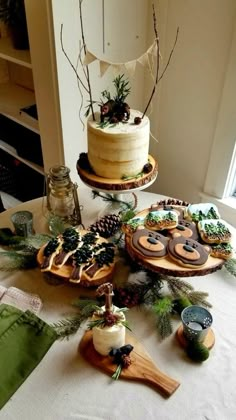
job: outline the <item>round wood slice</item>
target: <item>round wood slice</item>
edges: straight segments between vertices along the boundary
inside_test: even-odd
[[[180,383],[159,370],[154,363],[142,344],[136,340],[136,339],[133,335],[126,333],[126,344],[131,344],[134,348],[130,354],[132,364],[127,368],[121,370],[120,378],[126,379],[140,381],[155,388],[160,393],[167,397],[171,396],[176,390],[179,387]],[[86,331],[79,344],[79,350],[83,357],[90,363],[96,367],[112,376],[116,369],[117,365],[113,363],[112,357],[107,356],[103,356],[98,353],[93,346],[92,331]]]
[[[206,275],[216,271],[222,267],[225,262],[223,259],[212,257],[214,256],[209,255],[207,262],[201,267],[197,268],[192,268],[182,266],[173,260],[168,256],[161,258],[148,258],[141,255],[136,249],[132,247],[132,241],[130,235],[126,235],[125,240],[126,248],[131,258],[140,265],[145,268],[152,271],[176,277],[177,276],[181,277],[200,276]],[[148,213],[151,209],[146,209],[135,215],[135,218],[144,218]]]
[[[210,328],[202,344],[204,344],[209,350],[214,346],[215,342],[215,336],[213,330]],[[183,325],[180,325],[176,332],[176,336],[178,340],[182,347],[186,348],[188,345],[188,341],[185,337],[183,333]]]
[[[80,281],[75,281],[70,279],[73,268],[71,264],[67,263],[60,268],[52,265],[50,270],[45,271],[45,273],[50,273],[64,280],[82,287],[93,287],[98,286],[106,282],[112,282],[114,271],[115,265],[115,261],[108,266],[104,265],[100,271],[91,278],[82,270],[82,275]],[[41,266],[43,259],[43,251],[46,245],[46,244],[40,248],[37,255],[37,261],[39,266]],[[98,242],[107,242],[107,239],[101,238]],[[88,231],[80,230],[82,234]]]
[[[156,179],[158,172],[158,165],[156,160],[150,154],[148,158],[152,166],[152,171],[138,178],[133,178],[128,180],[116,179],[111,179],[100,177],[92,173],[85,169],[82,169],[79,164],[79,161],[77,161],[77,171],[82,181],[89,186],[102,190],[111,191],[124,191],[141,187],[143,186],[146,187],[150,184]]]

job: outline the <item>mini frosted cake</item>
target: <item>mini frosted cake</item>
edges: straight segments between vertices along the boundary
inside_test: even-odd
[[[111,326],[97,326],[93,327],[93,344],[96,351],[100,354],[104,356],[108,355],[112,348],[119,348],[125,344],[125,340],[126,330],[125,326],[121,323],[125,321],[125,316],[123,312],[119,311],[119,308],[113,305],[112,309],[112,313],[119,316],[120,322],[116,323]],[[105,313],[105,307],[102,307],[100,311],[94,313],[92,320],[98,320],[103,313]]]
[[[100,113],[95,113],[95,122],[90,115],[87,124],[88,159],[91,166],[96,175],[106,178],[115,179],[120,179],[127,176],[135,176],[142,171],[144,166],[148,163],[149,140],[150,134],[150,122],[147,116],[141,119],[142,114],[138,111],[130,110],[130,115],[127,121],[114,124],[109,124],[105,126],[100,126]],[[135,117],[141,118],[140,124],[134,124]]]

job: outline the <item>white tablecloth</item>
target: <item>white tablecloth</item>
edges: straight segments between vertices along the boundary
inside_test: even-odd
[[[196,364],[186,357],[174,334],[161,342],[157,333],[154,318],[135,308],[127,312],[128,322],[137,338],[141,341],[154,362],[161,370],[181,383],[176,392],[168,399],[163,398],[158,392],[142,383],[120,380],[113,382],[109,376],[93,367],[82,358],[78,351],[78,345],[84,332],[81,328],[74,337],[64,341],[58,341],[54,344],[41,362],[3,408],[0,413],[0,419],[9,420],[67,420],[71,419],[88,420],[157,420],[191,420],[230,420],[236,418],[236,364],[235,357],[236,335],[236,279],[223,269],[207,276],[187,278],[187,281],[193,284],[195,290],[201,290],[209,293],[208,300],[212,303],[213,327],[216,341],[208,360],[201,364]],[[9,273],[0,271],[0,284],[6,287],[13,286],[32,293],[36,293],[43,299],[43,307],[40,314],[41,318],[50,323],[63,318],[72,310],[71,301],[79,295],[79,288],[65,283],[56,286],[48,284],[39,269]],[[27,209],[34,212],[34,225],[37,232],[43,232],[47,227],[46,221],[42,214],[42,199],[37,199],[0,214],[0,227],[12,226],[9,218],[10,214],[20,209]],[[96,219],[103,203],[99,197],[92,201],[91,189],[84,187],[79,190],[80,205],[83,205],[82,220],[86,228]],[[146,208],[163,197],[150,193],[138,192],[139,209]],[[180,326],[180,321],[174,320],[174,331]]]

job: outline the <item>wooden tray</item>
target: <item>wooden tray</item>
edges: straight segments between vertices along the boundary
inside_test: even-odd
[[[120,378],[130,380],[139,381],[151,386],[164,396],[168,397],[172,395],[180,385],[180,383],[166,375],[157,368],[141,343],[136,340],[134,336],[126,333],[126,343],[133,345],[134,348],[130,355],[132,363],[129,367],[121,370]],[[81,355],[90,363],[96,367],[112,376],[116,369],[117,365],[113,363],[112,358],[100,355],[94,348],[92,340],[92,331],[87,331],[82,338],[79,347]]]
[[[66,264],[60,268],[52,266],[50,270],[45,271],[45,273],[50,273],[55,276],[71,283],[83,287],[93,287],[98,286],[106,282],[112,282],[115,266],[115,259],[114,262],[108,266],[103,266],[101,270],[91,279],[85,272],[82,272],[81,281],[74,281],[70,280],[71,273],[73,268],[71,264]],[[43,251],[46,245],[46,244],[39,249],[37,256],[37,262],[40,267],[43,260]],[[107,242],[107,240],[101,237],[101,242]],[[88,231],[81,230],[82,234]]]
[[[77,171],[82,181],[87,185],[101,190],[112,191],[125,191],[137,188],[144,186],[145,188],[155,180],[157,176],[158,172],[158,165],[155,159],[150,155],[148,157],[149,161],[152,165],[152,171],[138,178],[133,178],[126,181],[121,179],[111,179],[100,177],[93,173],[92,173],[85,169],[82,169],[79,164],[79,161],[77,161]]]
[[[131,246],[131,236],[125,235],[126,248],[131,258],[142,266],[152,271],[176,277],[177,276],[181,277],[200,276],[206,275],[221,269],[225,262],[225,260],[209,256],[207,262],[202,267],[198,268],[191,268],[185,267],[180,265],[174,261],[168,256],[161,258],[157,259],[144,257],[140,254]],[[146,209],[135,215],[135,218],[141,218],[145,217],[150,210]]]

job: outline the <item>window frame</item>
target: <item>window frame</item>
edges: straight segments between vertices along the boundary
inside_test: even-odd
[[[204,200],[210,200],[218,205],[221,210],[222,217],[229,221],[232,225],[236,227],[236,199],[233,195],[236,185],[236,100],[235,96],[236,88],[236,19],[235,21],[227,68],[226,70],[222,92],[221,101],[217,118],[213,143],[207,172],[203,191],[200,196]]]

